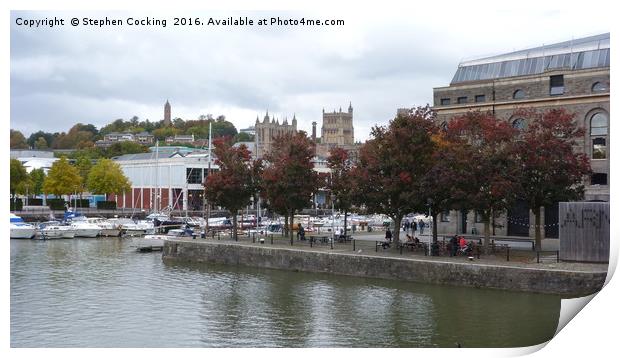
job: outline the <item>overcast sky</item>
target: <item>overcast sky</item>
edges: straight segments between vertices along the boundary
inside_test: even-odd
[[[224,115],[239,129],[253,125],[257,115],[263,117],[266,109],[281,120],[296,114],[300,129],[310,131],[312,121],[318,121],[320,130],[322,110],[347,109],[350,100],[354,108],[355,140],[367,140],[372,125],[384,125],[394,116],[397,108],[432,103],[432,88],[448,85],[460,61],[603,33],[609,31],[608,11],[592,2],[589,8],[527,2],[517,9],[502,8],[492,9],[472,3],[448,6],[454,11],[448,14],[444,2],[412,9],[367,8],[312,11],[194,12],[187,11],[145,12],[11,12],[11,128],[20,130],[27,136],[38,130],[53,132],[67,131],[75,122],[90,123],[100,127],[118,118],[128,119],[133,116],[154,121],[163,120],[163,105],[168,98],[172,106],[172,118],[195,119],[202,114]],[[346,20],[344,26],[322,27],[178,27],[172,25],[172,17],[184,15],[203,19],[247,16],[255,20],[279,16],[286,18],[329,18]],[[130,17],[167,19],[167,26],[130,26],[94,28],[69,26],[71,17],[105,18],[124,19]],[[64,18],[66,26],[35,28],[15,25],[16,18],[41,19],[53,17]]]

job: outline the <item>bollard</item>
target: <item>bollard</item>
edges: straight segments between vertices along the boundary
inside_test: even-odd
[[[309,238],[310,244],[311,249],[313,246],[313,238],[311,236],[310,240]]]
[[[378,242],[375,242],[375,251],[378,252]]]
[[[293,240],[291,237],[290,241],[290,245],[293,246]]]
[[[560,262],[559,255],[559,250],[556,250],[556,262],[558,263]]]
[[[334,242],[333,237],[330,241],[331,250],[332,248],[333,250],[333,240]]]
[[[252,243],[255,243],[255,235],[252,235]]]
[[[535,252],[537,253],[537,263],[540,263],[540,260],[539,251]]]
[[[507,250],[507,261],[510,261],[510,257],[509,255],[510,251],[510,247],[508,245]]]
[[[273,245],[273,234],[271,234],[271,245]]]
[[[355,240],[351,240],[353,241],[353,251],[355,251]]]
[[[402,255],[403,250],[403,246],[401,243],[400,248],[400,254]]]
[[[218,237],[218,242],[220,239],[220,233],[219,232],[217,233]]]

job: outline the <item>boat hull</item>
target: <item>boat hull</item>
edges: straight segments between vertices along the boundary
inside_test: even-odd
[[[10,238],[13,239],[30,239],[35,236],[36,231],[34,227],[11,227],[10,232]]]

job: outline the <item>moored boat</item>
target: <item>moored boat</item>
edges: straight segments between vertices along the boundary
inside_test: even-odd
[[[20,217],[11,213],[10,216],[10,239],[29,239],[35,236],[36,230],[35,226],[24,222],[24,220]]]

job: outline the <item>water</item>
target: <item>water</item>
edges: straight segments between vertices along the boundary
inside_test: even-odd
[[[465,347],[502,347],[534,345],[549,340],[557,327],[560,308],[560,296],[407,283],[398,281],[215,265],[170,264],[162,262],[160,253],[135,253],[134,241],[127,239],[75,239],[71,240],[11,240],[11,347],[454,347],[458,341]]]

